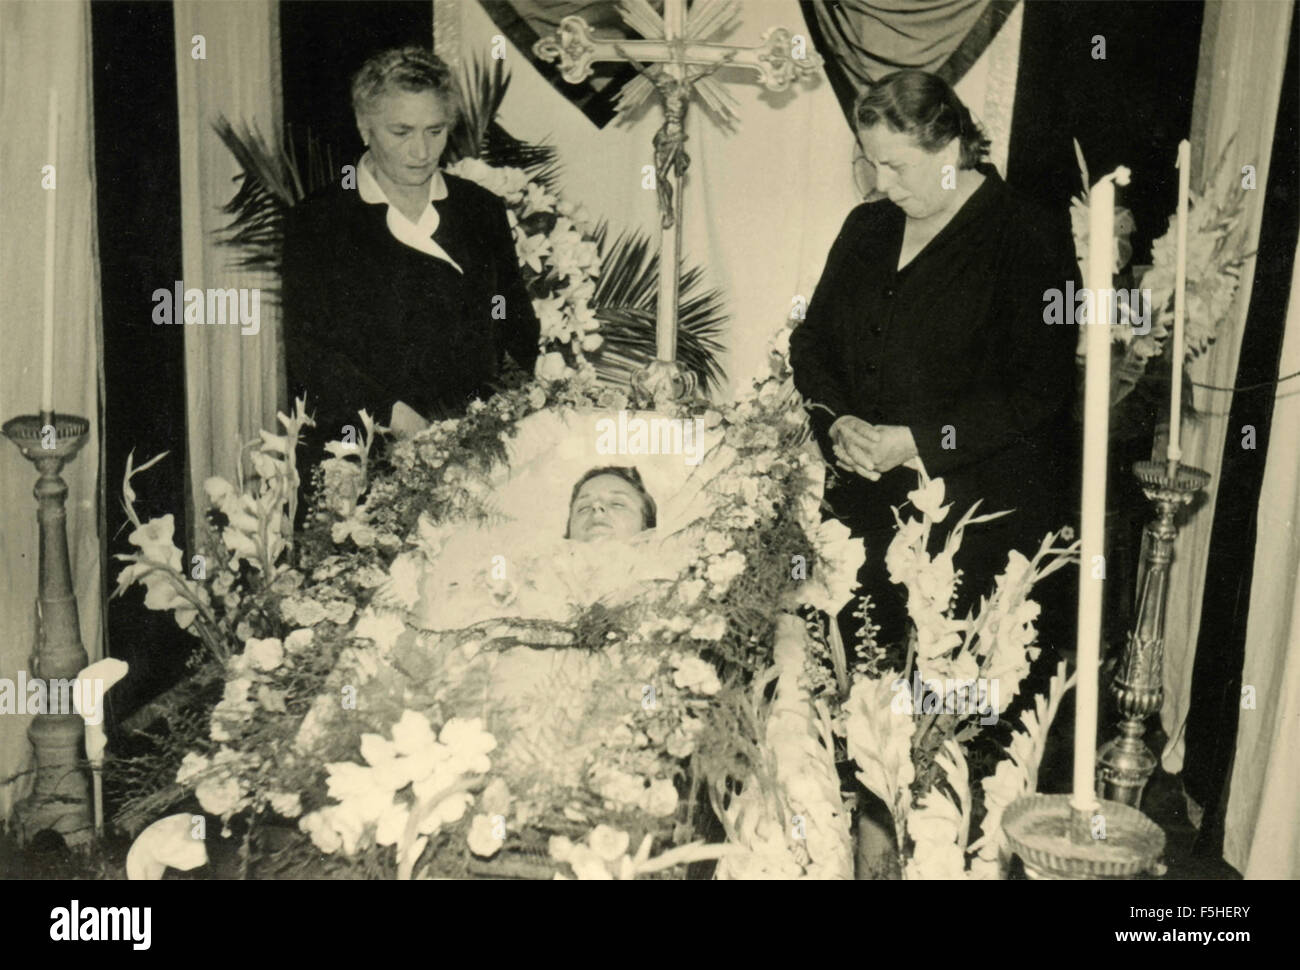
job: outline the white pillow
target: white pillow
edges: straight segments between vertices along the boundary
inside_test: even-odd
[[[654,412],[574,412],[540,411],[520,421],[514,438],[507,442],[509,466],[495,474],[495,502],[503,515],[560,536],[565,531],[573,485],[590,468],[606,466],[635,466],[657,506],[659,532],[673,532],[704,514],[712,508],[707,486],[718,471],[729,465],[734,454],[717,429],[704,429],[701,419],[671,419]]]

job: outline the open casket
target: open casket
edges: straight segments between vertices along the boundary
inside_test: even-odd
[[[791,731],[791,705],[803,708],[788,739],[820,749],[822,769],[831,764],[829,730],[813,725],[803,675],[804,623],[784,611],[806,601],[830,607],[847,600],[862,548],[844,535],[794,554],[747,544],[760,535],[825,536],[817,514],[823,465],[810,451],[753,460],[761,441],[737,435],[726,421],[636,411],[542,410],[521,420],[507,446],[507,461],[480,476],[466,471],[465,488],[483,495],[488,520],[421,522],[354,629],[358,641],[345,651],[297,734],[297,751],[327,764],[332,802],[304,815],[300,824],[322,851],[355,851],[373,833],[378,845],[394,844],[403,873],[441,870],[416,864],[432,839],[472,815],[466,856],[472,873],[543,875],[551,872],[643,874],[671,869],[674,861],[725,856],[739,844],[700,846],[701,811],[718,813],[732,840],[755,839],[789,843],[784,817],[797,814],[776,784],[714,792],[693,759],[703,755],[718,763],[767,737],[731,738],[756,704],[771,716],[773,670],[783,670],[784,731]],[[635,466],[658,509],[657,526],[631,539],[583,543],[564,538],[573,485],[590,468]],[[765,554],[779,559],[757,617],[754,595],[738,593]],[[831,815],[840,807],[833,764],[818,780]],[[773,485],[799,481],[796,502]],[[359,744],[363,762],[336,762]],[[847,866],[847,845],[835,847],[836,866]],[[457,737],[473,752],[462,759],[453,751]],[[647,854],[676,842],[678,856]],[[811,844],[801,820],[804,862]],[[801,874],[795,862],[783,874]]]

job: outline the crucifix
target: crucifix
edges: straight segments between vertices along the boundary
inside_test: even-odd
[[[595,62],[631,62],[641,74],[622,90],[615,107],[622,114],[639,106],[652,92],[658,94],[664,109],[664,122],[654,137],[655,182],[660,212],[661,237],[656,327],[656,358],[636,382],[655,399],[679,400],[694,394],[694,377],[676,363],[683,185],[690,159],[685,150],[685,113],[694,93],[713,117],[727,127],[738,120],[731,106],[736,103],[713,74],[723,67],[747,69],[769,90],[784,91],[796,80],[817,74],[822,62],[818,55],[807,50],[807,38],[794,36],[785,28],[768,28],[755,48],[708,41],[730,24],[736,14],[736,0],[696,0],[688,13],[686,0],[664,0],[662,17],[647,0],[619,0],[618,9],[623,21],[645,39],[614,41],[595,37],[584,19],[574,16],[564,17],[555,34],[537,41],[533,52],[544,61],[558,61],[563,78],[577,84],[590,76]]]

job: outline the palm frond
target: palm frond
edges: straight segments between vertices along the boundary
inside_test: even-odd
[[[602,325],[603,344],[592,361],[602,379],[622,383],[655,358],[656,344],[655,327],[659,254],[651,251],[650,239],[643,231],[624,232],[608,245],[608,227],[602,223],[593,234],[602,251],[602,271],[591,302]],[[678,355],[681,364],[695,375],[702,390],[717,389],[726,375],[718,360],[723,350],[722,337],[726,319],[721,293],[715,289],[701,291],[704,271],[697,267],[686,269],[681,278],[679,313]]]
[[[242,124],[237,127],[221,114],[214,123],[214,129],[240,166],[239,188],[234,196],[221,210],[234,218],[219,234],[218,243],[238,249],[237,266],[277,273],[280,266],[284,213],[305,197],[337,177],[332,150],[324,146],[308,131],[305,135],[308,161],[305,170],[298,160],[292,137],[273,145],[267,142],[255,125]]]
[[[238,265],[277,274],[281,264],[284,216],[288,209],[340,176],[332,149],[306,131],[300,140],[305,149],[305,166],[291,132],[280,144],[270,145],[254,125],[235,126],[222,115],[213,126],[242,169],[236,196],[222,208],[233,220],[220,232],[219,243],[239,250]],[[646,232],[623,232],[610,243],[608,226],[602,223],[593,234],[604,257],[592,304],[602,324],[603,347],[591,358],[602,380],[624,384],[654,358],[659,259]],[[461,81],[463,110],[448,151],[448,161],[474,156],[491,165],[522,168],[551,192],[556,189],[560,174],[555,146],[525,142],[513,137],[494,121],[511,80],[501,61],[495,59],[490,67],[478,61],[470,62]],[[718,389],[726,375],[719,362],[726,315],[719,290],[703,290],[704,272],[699,266],[683,270],[680,289],[678,355],[683,365],[695,375],[702,390]]]
[[[526,142],[515,138],[494,121],[489,127],[485,143],[480,157],[488,164],[499,167],[513,167],[523,169],[549,192],[557,193],[561,170],[556,148],[551,145]]]
[[[503,59],[493,59],[490,69],[482,61],[475,56],[463,69],[460,80],[462,112],[449,140],[452,161],[469,157],[480,158],[487,142],[488,132],[499,110],[509,86],[510,76],[506,73]]]
[[[490,68],[476,57],[463,70],[460,80],[462,111],[460,119],[451,136],[447,159],[449,163],[465,158],[478,158],[492,166],[521,168],[550,192],[556,189],[560,172],[555,146],[523,141],[512,136],[495,120],[508,90],[511,76],[506,72],[503,59],[492,59]]]

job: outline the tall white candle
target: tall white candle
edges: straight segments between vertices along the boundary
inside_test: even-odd
[[[1088,254],[1085,285],[1090,291],[1092,310],[1087,323],[1081,530],[1080,592],[1078,605],[1077,682],[1072,806],[1078,811],[1093,812],[1097,806],[1095,776],[1104,557],[1104,541],[1110,385],[1110,292],[1113,288],[1114,256],[1114,179],[1127,185],[1129,170],[1122,168],[1100,180],[1090,191]]]
[[[1171,464],[1181,461],[1181,424],[1182,368],[1185,351],[1185,304],[1188,214],[1190,187],[1190,142],[1185,139],[1179,143],[1177,162],[1179,181],[1176,224],[1176,261],[1174,295],[1174,326],[1169,348],[1171,367],[1171,394],[1169,436],[1167,459]]]
[[[57,188],[45,188],[44,283],[43,302],[42,387],[41,410],[45,412],[53,412],[54,283],[55,263],[55,203]],[[46,164],[55,167],[53,177],[57,186],[58,102],[56,89],[49,88]]]

